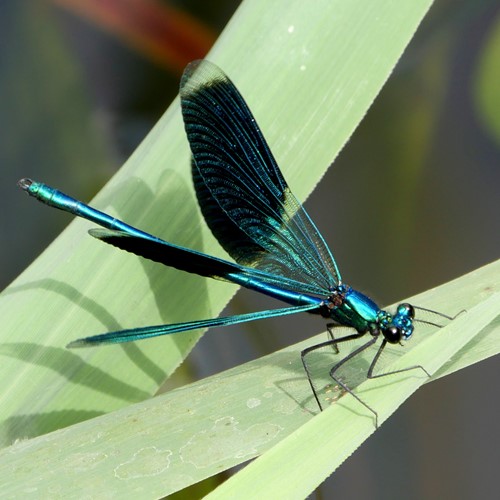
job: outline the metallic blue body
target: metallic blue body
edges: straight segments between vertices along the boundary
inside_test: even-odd
[[[284,301],[290,307],[235,316],[132,329],[93,336],[72,342],[71,347],[105,343],[119,343],[200,328],[229,325],[254,320],[291,314],[304,311],[320,315],[337,325],[352,327],[360,334],[383,335],[386,342],[396,343],[409,338],[413,330],[413,309],[407,304],[400,305],[394,317],[382,310],[368,297],[342,283],[337,265],[323,238],[300,203],[291,192],[250,110],[232,82],[218,67],[207,61],[198,61],[189,65],[183,75],[180,90],[183,119],[193,158],[192,171],[194,185],[200,208],[209,227],[222,246],[236,262],[230,262],[169,243],[95,209],[51,187],[26,179],[18,182],[22,189],[43,203],[97,223],[105,229],[92,229],[89,234],[107,243],[145,258],[188,272],[230,282]]]
[[[369,324],[370,323],[374,323],[377,319],[380,309],[370,298],[363,294],[351,288],[346,293],[345,302],[354,310],[355,310],[360,317]]]
[[[28,179],[24,179],[19,183],[24,183],[20,186],[27,191],[29,195],[50,206],[73,214],[80,217],[96,223],[103,227],[113,230],[123,231],[125,233],[147,239],[157,240],[159,239],[145,232],[135,228],[105,213],[95,209],[81,202],[50,186],[40,183],[31,181]]]
[[[209,259],[211,264],[220,263],[236,268],[235,272],[226,274],[223,278],[233,283],[278,299],[295,306],[304,306],[309,305],[317,308],[321,306],[323,299],[276,286],[262,281],[267,273],[260,273],[253,269],[247,269],[225,260],[203,254],[190,249],[171,244],[159,238],[138,229],[89,206],[75,199],[52,187],[39,182],[32,182],[26,185],[26,189],[29,194],[45,204],[71,213],[80,217],[96,223],[108,229],[121,232],[134,237],[138,237],[166,247],[174,248],[184,253],[186,260],[195,257]],[[101,233],[91,230],[91,234],[99,238]]]

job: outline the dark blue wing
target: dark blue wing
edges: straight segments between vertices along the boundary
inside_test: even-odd
[[[181,83],[180,94],[184,123],[193,156],[193,179],[200,207],[209,227],[224,249],[240,264],[318,287],[326,291],[340,282],[340,275],[334,260],[322,237],[304,209],[289,189],[255,120],[238,90],[220,68],[204,60],[192,63],[186,68]]]
[[[317,295],[324,295],[324,291],[320,289],[313,283],[309,284],[298,282],[290,278],[272,274],[256,269],[249,268],[189,249],[177,246],[149,235],[132,234],[121,230],[114,230],[94,228],[88,231],[92,236],[102,241],[147,259],[184,271],[202,276],[230,282],[280,298],[286,301],[289,294],[281,294],[280,290]]]
[[[198,329],[233,325],[261,319],[266,319],[274,317],[280,317],[301,312],[307,312],[317,307],[314,303],[305,305],[283,308],[238,315],[172,324],[143,327],[112,332],[83,338],[70,342],[67,346],[68,348],[83,347],[88,347],[94,345],[122,343],[171,334]]]

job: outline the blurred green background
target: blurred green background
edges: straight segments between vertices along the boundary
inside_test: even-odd
[[[500,6],[495,1],[443,0],[432,8],[385,87],[363,122],[305,205],[333,250],[346,281],[386,305],[459,276],[498,257],[500,245]],[[0,181],[1,283],[5,288],[69,222],[68,217],[56,217],[53,211],[34,206],[14,186],[19,178],[28,175],[55,185],[83,201],[91,198],[137,146],[176,95],[181,71],[188,61],[204,56],[239,3],[228,0],[211,2],[119,1],[102,4],[93,1],[65,0],[42,2],[4,0],[0,7],[0,130]],[[498,361],[493,358],[422,389],[321,487],[322,495],[343,498],[488,498],[496,491],[498,459],[498,382],[500,373]],[[207,333],[189,357],[184,370],[197,379],[275,350],[323,330],[325,325],[305,315],[234,327],[229,331]],[[226,309],[229,314],[269,308],[269,302],[256,294],[241,290]]]

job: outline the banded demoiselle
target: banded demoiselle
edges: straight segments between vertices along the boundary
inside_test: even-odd
[[[284,301],[288,307],[233,316],[154,326],[142,327],[96,335],[70,342],[67,347],[79,347],[110,343],[121,343],[196,329],[228,325],[303,312],[319,315],[328,321],[329,340],[301,351],[301,358],[318,406],[322,409],[306,360],[307,353],[331,344],[338,350],[338,344],[369,335],[369,340],[334,365],[329,372],[334,381],[377,416],[376,412],[354,394],[336,374],[339,367],[381,339],[380,345],[368,369],[367,376],[373,378],[418,369],[429,375],[421,365],[377,375],[373,373],[376,363],[387,344],[397,344],[410,338],[414,330],[415,308],[407,303],[399,304],[394,315],[383,310],[367,296],[343,283],[336,263],[323,238],[303,207],[290,190],[250,110],[236,87],[220,68],[205,60],[190,63],[181,78],[180,93],[183,119],[192,155],[192,176],[199,205],[207,224],[221,245],[237,263],[227,261],[172,244],[133,227],[68,196],[52,187],[26,179],[19,181],[19,186],[41,202],[97,223],[105,229],[90,229],[90,234],[100,240],[142,257],[183,271],[233,283]],[[334,326],[351,327],[356,332],[340,338],[333,337]]]

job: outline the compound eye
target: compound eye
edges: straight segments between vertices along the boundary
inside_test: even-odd
[[[400,342],[403,336],[400,328],[393,326],[390,327],[385,329],[384,328],[383,333],[384,337],[388,342],[392,344],[396,344]]]
[[[415,317],[415,310],[414,308],[411,304],[407,303],[402,303],[404,304],[400,304],[398,308],[398,312],[399,314],[403,314],[408,317],[412,319]]]

